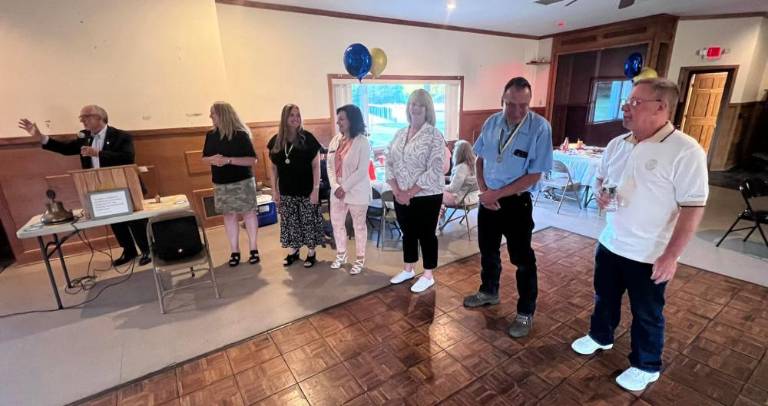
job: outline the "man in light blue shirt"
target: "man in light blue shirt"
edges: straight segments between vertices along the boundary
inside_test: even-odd
[[[543,173],[552,168],[552,145],[551,126],[546,119],[528,109],[532,93],[529,82],[520,76],[510,80],[506,85],[501,99],[503,110],[489,117],[482,128],[481,133],[474,146],[477,157],[476,169],[478,185],[481,192],[478,219],[478,231],[482,270],[481,275],[482,283],[478,292],[464,298],[464,307],[476,307],[499,303],[498,289],[501,270],[500,248],[502,234],[506,239],[511,262],[517,266],[516,277],[519,296],[516,321],[509,329],[510,336],[517,338],[527,336],[531,330],[537,295],[536,259],[531,244],[533,226],[531,195],[529,189],[537,183]]]

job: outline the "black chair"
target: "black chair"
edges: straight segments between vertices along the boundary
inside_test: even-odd
[[[744,200],[746,207],[738,216],[736,220],[716,245],[718,248],[725,238],[732,232],[745,230],[749,229],[750,231],[742,241],[746,241],[756,229],[759,231],[767,247],[768,245],[768,240],[760,225],[763,224],[768,224],[768,210],[755,210],[752,205],[751,200],[763,196],[768,196],[768,181],[757,178],[748,178],[740,184],[739,189]],[[748,221],[753,223],[753,225],[736,229],[733,228],[742,220]]]
[[[373,229],[378,228],[376,247],[383,247],[383,239],[382,234],[385,229],[389,228],[390,234],[390,238],[394,238],[393,229],[402,235],[401,231],[397,222],[394,206],[394,198],[392,190],[381,193],[372,187],[372,201],[367,210],[367,221]]]

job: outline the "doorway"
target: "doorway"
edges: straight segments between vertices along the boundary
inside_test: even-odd
[[[679,83],[682,95],[675,117],[675,122],[682,131],[697,140],[707,154],[709,163],[711,159],[718,134],[721,130],[720,121],[729,101],[738,66],[707,66],[705,67],[683,67],[680,72]]]

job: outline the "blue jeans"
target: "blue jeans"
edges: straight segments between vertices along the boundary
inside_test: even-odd
[[[595,296],[595,308],[591,318],[590,337],[601,345],[614,344],[614,331],[619,324],[621,315],[621,305],[624,292],[628,292],[633,319],[631,327],[631,352],[629,356],[630,365],[647,372],[658,372],[661,368],[665,320],[663,314],[663,309],[665,302],[664,295],[666,283],[657,285],[650,279],[653,265],[630,260],[612,252],[599,243],[596,251],[594,280]]]

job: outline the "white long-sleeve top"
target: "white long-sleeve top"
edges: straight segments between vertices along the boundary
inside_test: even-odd
[[[386,181],[395,179],[399,188],[404,191],[417,184],[421,189],[415,196],[428,196],[443,193],[444,185],[444,175],[443,170],[445,158],[445,141],[441,132],[428,123],[424,123],[417,133],[413,135],[411,140],[407,140],[408,127],[398,130],[389,146],[386,161]]]
[[[452,171],[450,184],[445,187],[445,191],[453,194],[457,200],[461,199],[470,192],[476,191],[478,190],[478,186],[476,177],[467,163],[462,163],[455,166]]]
[[[346,204],[367,205],[370,203],[372,190],[368,170],[371,154],[371,150],[367,135],[359,135],[352,139],[352,143],[349,150],[343,159],[342,166],[342,175],[340,179],[337,175],[335,168],[336,152],[343,137],[341,134],[337,134],[330,142],[326,159],[327,171],[332,194],[340,187],[344,188],[345,196],[343,200]]]

